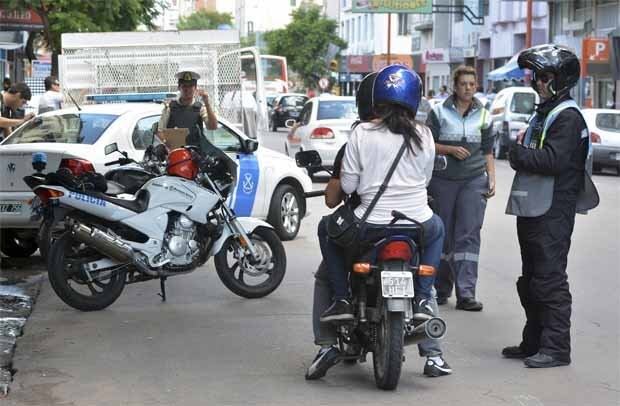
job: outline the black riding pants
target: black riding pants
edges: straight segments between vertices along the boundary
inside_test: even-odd
[[[522,260],[522,275],[517,282],[517,291],[526,315],[526,322],[523,332],[521,348],[530,355],[539,352],[570,362],[570,321],[572,300],[566,273],[567,260],[575,218],[575,202],[563,204],[554,203],[553,207],[543,216],[533,218],[517,217],[517,228]]]

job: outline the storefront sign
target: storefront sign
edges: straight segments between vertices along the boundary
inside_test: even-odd
[[[390,54],[390,64],[401,64],[406,66],[411,69],[414,69],[413,63],[413,59],[411,55],[395,54]],[[385,54],[373,56],[372,61],[372,71],[377,71],[387,66],[388,66],[388,56]]]
[[[362,73],[366,73],[371,71],[372,63],[372,55],[349,55],[346,60],[347,66],[349,72]]]
[[[423,54],[424,63],[428,64],[431,63],[448,63],[449,59],[449,55],[448,50],[444,49],[428,49]]]
[[[353,0],[351,12],[354,13],[407,13],[428,14],[432,14],[432,0]]]
[[[32,10],[14,10],[0,9],[0,30],[5,31],[39,31],[44,28],[42,18]]]

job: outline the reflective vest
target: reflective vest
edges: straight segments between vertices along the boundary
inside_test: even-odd
[[[516,215],[522,217],[537,217],[546,213],[552,205],[555,180],[554,176],[535,174],[522,171],[517,171],[514,177],[506,210],[506,214]],[[577,201],[577,212],[584,213],[598,205],[599,200],[597,191],[591,179],[592,169],[592,147],[588,130],[586,126],[581,135],[581,139],[587,138],[588,147],[585,165],[586,172],[584,177],[585,183],[580,192]],[[532,140],[532,137],[538,135],[533,133],[533,129],[536,125],[537,116],[533,117],[524,137],[523,145],[530,145],[535,148],[542,148],[549,128],[561,112],[569,108],[574,108],[581,114],[579,107],[574,100],[566,100],[558,105],[546,116],[539,140]]]

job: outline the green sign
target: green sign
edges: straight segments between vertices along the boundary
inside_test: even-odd
[[[352,13],[407,13],[430,14],[432,13],[432,0],[353,0]]]

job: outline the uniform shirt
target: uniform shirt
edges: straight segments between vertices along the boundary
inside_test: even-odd
[[[50,90],[45,92],[39,99],[38,113],[40,114],[49,111],[57,110],[61,108],[63,102],[63,98],[62,93]]]
[[[166,129],[170,116],[170,107],[169,103],[165,103],[160,119],[158,126],[160,130]],[[207,107],[203,105],[200,110],[200,115],[204,123],[208,123],[208,113],[206,108]],[[179,99],[177,99],[177,102],[181,103]]]
[[[341,187],[346,194],[357,192],[361,199],[361,204],[355,210],[355,214],[359,219],[363,216],[387,175],[389,170],[403,143],[403,135],[391,133],[386,127],[372,123],[361,123],[353,130],[346,148],[341,173]],[[427,192],[426,188],[432,176],[435,152],[435,148],[432,134],[426,126],[419,124],[417,129],[421,139],[422,149],[411,143],[415,155],[407,149],[403,154],[388,184],[387,188],[368,217],[367,222],[375,224],[388,224],[393,218],[390,211],[396,209],[419,222],[429,221],[433,214],[428,205]]]
[[[455,106],[454,97],[451,96],[443,102],[436,104],[429,114],[426,123],[432,132],[435,142],[444,145],[465,147],[470,153],[470,157],[460,160],[450,155],[446,155],[447,167],[445,171],[436,172],[435,176],[451,180],[457,180],[470,179],[486,173],[486,160],[485,155],[492,154],[493,141],[491,115],[482,105],[478,99],[474,98],[470,107],[462,117]]]

